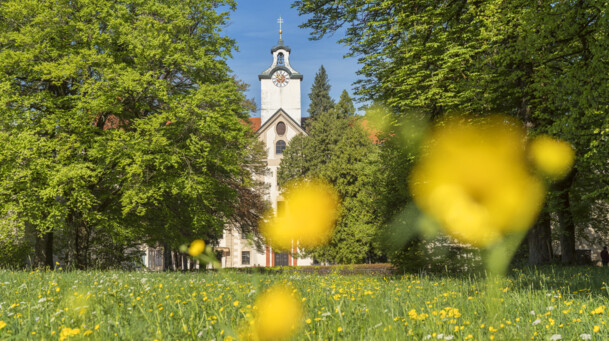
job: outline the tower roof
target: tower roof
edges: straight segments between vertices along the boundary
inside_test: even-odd
[[[284,64],[278,64],[276,58],[274,57],[272,65],[264,71],[258,76],[259,80],[264,79],[270,79],[273,73],[278,70],[283,70],[289,73],[291,79],[301,79],[303,78],[302,74],[301,74],[292,68],[289,61],[289,54],[291,53],[291,49],[288,46],[284,45],[284,41],[280,38],[276,46],[271,49],[271,54],[275,54],[279,50],[283,50],[287,52],[286,58]]]
[[[284,43],[283,39],[280,39],[277,44],[277,45],[272,48],[271,50],[271,54],[277,51],[278,50],[282,49],[288,52],[291,52],[291,50],[289,46],[284,45]]]

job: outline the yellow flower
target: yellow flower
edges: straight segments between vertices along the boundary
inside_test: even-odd
[[[424,140],[422,154],[409,179],[409,184],[417,206],[441,224],[446,233],[463,242],[480,247],[487,247],[498,241],[506,234],[528,229],[534,222],[542,206],[545,194],[545,190],[541,180],[531,175],[528,169],[524,152],[525,131],[520,124],[504,116],[493,116],[485,120],[461,119],[452,118],[435,127],[431,134]]]
[[[84,332],[83,335],[83,336],[87,336],[93,333],[93,331],[89,330],[88,330]]]
[[[188,250],[189,255],[194,257],[199,255],[204,251],[205,247],[205,242],[202,240],[197,239],[192,242],[189,247]]]
[[[63,328],[60,333],[60,341],[62,341],[69,337],[79,335],[80,333],[80,329],[76,328],[75,329],[69,328]]]
[[[338,195],[331,185],[319,180],[302,180],[292,182],[286,186],[286,190],[283,195],[284,199],[283,207],[280,207],[276,215],[272,210],[267,211],[261,223],[261,232],[267,240],[274,248],[282,250],[291,250],[295,246],[310,248],[326,244],[331,237],[338,212]]]
[[[594,309],[591,313],[592,315],[596,314],[600,314],[604,313],[604,310],[605,306],[599,306],[598,308]]]
[[[300,299],[295,291],[286,286],[276,285],[259,296],[256,300],[255,307],[254,319],[252,327],[252,332],[257,340],[280,340],[290,338],[301,326],[303,321],[302,308]]]
[[[4,321],[0,320],[0,329],[2,329],[7,325]]]
[[[595,333],[600,331],[600,327],[597,325],[596,324],[593,328],[593,332],[595,332]]]
[[[555,139],[547,135],[541,135],[534,139],[530,144],[529,148],[530,156],[534,164],[539,171],[553,180],[559,180],[568,174],[574,162],[575,156],[574,150],[568,142]]]

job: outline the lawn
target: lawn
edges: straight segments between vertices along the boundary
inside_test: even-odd
[[[253,314],[253,306],[256,296],[274,283],[288,283],[299,291],[304,307],[304,323],[294,339],[303,340],[337,339],[370,340],[452,340],[578,340],[582,339],[605,340],[609,337],[608,312],[608,293],[603,281],[609,274],[607,269],[592,267],[572,267],[537,270],[513,270],[507,279],[490,281],[474,275],[403,275],[399,276],[367,275],[323,275],[286,272],[275,274],[252,274],[231,272],[183,273],[110,272],[93,271],[87,272],[0,271],[0,340],[44,339],[49,340],[106,340],[110,339],[133,340],[217,340],[234,339]]]

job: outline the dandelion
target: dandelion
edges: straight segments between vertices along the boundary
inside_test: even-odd
[[[78,328],[73,329],[71,328],[63,328],[60,333],[60,341],[62,341],[69,337],[75,336],[80,334],[80,329]]]
[[[205,247],[205,242],[202,240],[198,239],[193,241],[190,245],[188,249],[188,252],[190,256],[195,257],[199,255],[204,251]]]
[[[487,247],[495,243],[507,234],[526,230],[533,224],[544,200],[545,190],[541,180],[531,175],[528,169],[524,152],[525,133],[523,127],[518,123],[503,116],[496,116],[483,121],[461,120],[451,119],[436,127],[423,143],[423,154],[415,167],[409,180],[409,184],[418,207],[441,224],[445,232],[461,241],[480,247]]]
[[[267,211],[261,223],[261,232],[273,247],[282,250],[290,250],[296,244],[304,248],[310,248],[326,244],[331,237],[338,212],[338,195],[331,185],[319,180],[301,180],[287,184],[284,196],[284,207],[276,215],[271,211]]]
[[[276,285],[265,292],[256,299],[255,305],[257,308],[253,322],[253,332],[257,340],[277,340],[286,339],[293,335],[302,325],[302,308],[300,299],[295,292],[286,286]]]
[[[595,332],[595,333],[600,331],[600,327],[597,325],[596,324],[593,328],[593,332]]]
[[[558,140],[546,135],[541,135],[533,140],[529,147],[531,159],[538,170],[543,174],[553,180],[559,180],[568,174],[573,164],[575,157],[574,151],[570,144],[564,141]]]
[[[596,314],[600,314],[604,313],[604,310],[605,306],[599,306],[598,308],[594,309],[591,313],[592,315]]]
[[[3,329],[7,325],[4,321],[0,320],[0,329]]]

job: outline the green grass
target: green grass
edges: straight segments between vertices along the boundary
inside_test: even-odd
[[[57,340],[64,328],[78,328],[80,333],[66,340],[94,339],[149,340],[220,340],[237,335],[237,330],[246,320],[257,294],[273,283],[288,282],[298,289],[304,301],[306,322],[295,338],[300,340],[339,339],[368,340],[440,339],[507,340],[548,340],[554,335],[560,335],[563,340],[579,340],[581,334],[589,334],[592,340],[605,340],[609,338],[608,295],[603,281],[609,274],[606,268],[574,267],[515,271],[506,279],[491,281],[479,277],[406,275],[402,277],[318,275],[296,273],[266,274],[253,274],[229,272],[207,273],[85,272],[36,272],[0,271],[0,320],[7,324],[0,331],[0,340],[46,339]]]

